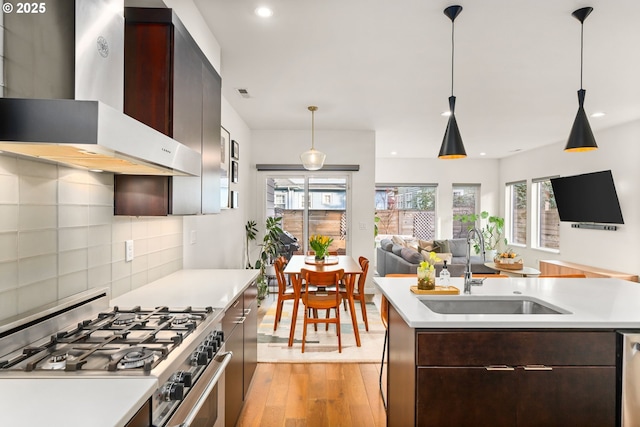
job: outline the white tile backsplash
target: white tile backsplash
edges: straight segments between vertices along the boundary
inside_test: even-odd
[[[0,265],[0,291],[3,291],[18,288],[18,267],[17,262],[2,262]]]
[[[29,311],[90,288],[110,288],[113,297],[182,269],[182,217],[117,217],[113,215],[113,175],[94,173],[0,154],[0,321]],[[124,262],[124,240],[134,239],[134,262]],[[149,255],[151,247],[154,255]]]
[[[57,194],[58,190],[56,182],[45,178],[29,176],[21,176],[19,179],[19,204],[25,204],[48,205],[55,205],[57,201]]]
[[[0,203],[10,203],[17,204],[19,200],[19,181],[17,176],[5,175],[0,175]]]
[[[57,230],[53,229],[46,230],[24,231],[19,233],[18,245],[19,249],[19,256],[22,258],[28,258],[40,255],[52,254],[56,254],[58,249],[57,241],[58,235]]]
[[[54,205],[19,205],[19,213],[18,226],[20,230],[52,229],[56,229],[58,225],[58,208]]]
[[[56,254],[51,254],[19,259],[18,264],[18,276],[19,286],[23,286],[46,280],[57,278],[57,258]]]
[[[18,256],[18,236],[17,232],[9,232],[7,233],[0,233],[0,262],[4,262],[13,260],[17,260]]]

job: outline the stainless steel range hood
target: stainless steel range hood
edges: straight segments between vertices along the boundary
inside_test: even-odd
[[[77,167],[125,174],[148,175],[188,175],[199,176],[201,172],[201,153],[122,113],[124,81],[124,0],[54,0],[47,3],[46,14],[4,14],[4,52],[5,98],[0,98],[0,150]]]
[[[201,154],[105,104],[97,101],[1,98],[0,103],[0,150],[60,163],[70,166],[125,174],[162,175],[200,175],[201,165]]]

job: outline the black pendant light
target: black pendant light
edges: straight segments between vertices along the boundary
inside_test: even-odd
[[[443,12],[452,21],[452,40],[451,79],[451,95],[449,98],[450,114],[447,126],[443,140],[438,157],[441,159],[455,159],[467,157],[459,130],[455,116],[455,97],[453,94],[454,70],[454,22],[456,18],[462,10],[462,6],[456,5],[447,7]]]
[[[583,35],[584,21],[589,15],[593,11],[593,7],[584,7],[573,12],[572,16],[579,20],[581,24],[581,53],[580,76],[580,89],[578,93],[579,108],[572,127],[565,149],[568,152],[578,152],[595,150],[598,148],[593,134],[584,109],[584,101],[586,92],[582,87],[583,59]]]

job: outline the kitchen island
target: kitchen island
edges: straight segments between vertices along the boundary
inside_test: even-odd
[[[410,425],[426,426],[505,425],[548,425],[615,426],[619,420],[617,373],[620,368],[617,350],[620,340],[617,330],[640,329],[640,285],[617,279],[575,279],[529,278],[485,279],[483,286],[472,286],[472,295],[440,296],[417,296],[409,290],[415,278],[377,278],[373,281],[389,301],[389,346],[387,379],[388,427]],[[514,299],[534,301],[555,310],[555,314],[445,314],[458,302],[484,300],[501,301]],[[431,304],[436,312],[427,307],[424,300],[453,299],[453,305]],[[455,278],[451,283],[462,290],[463,279]]]

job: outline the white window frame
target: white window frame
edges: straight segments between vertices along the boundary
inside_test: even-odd
[[[541,202],[540,198],[541,192],[541,183],[548,181],[554,177],[545,177],[543,178],[537,178],[532,180],[530,204],[531,206],[532,217],[530,221],[531,225],[531,248],[552,253],[558,253],[560,252],[559,248],[552,248],[541,246],[541,227],[540,214],[541,210],[540,208]]]
[[[513,202],[514,198],[515,186],[524,184],[527,188],[526,196],[528,201],[529,195],[529,189],[526,180],[505,183],[505,202],[506,224],[506,236],[510,246],[527,247],[529,223],[529,211],[527,208],[527,221],[525,224],[525,242],[515,242],[513,238],[515,230],[514,225],[515,224],[514,217],[514,213],[515,207]]]

